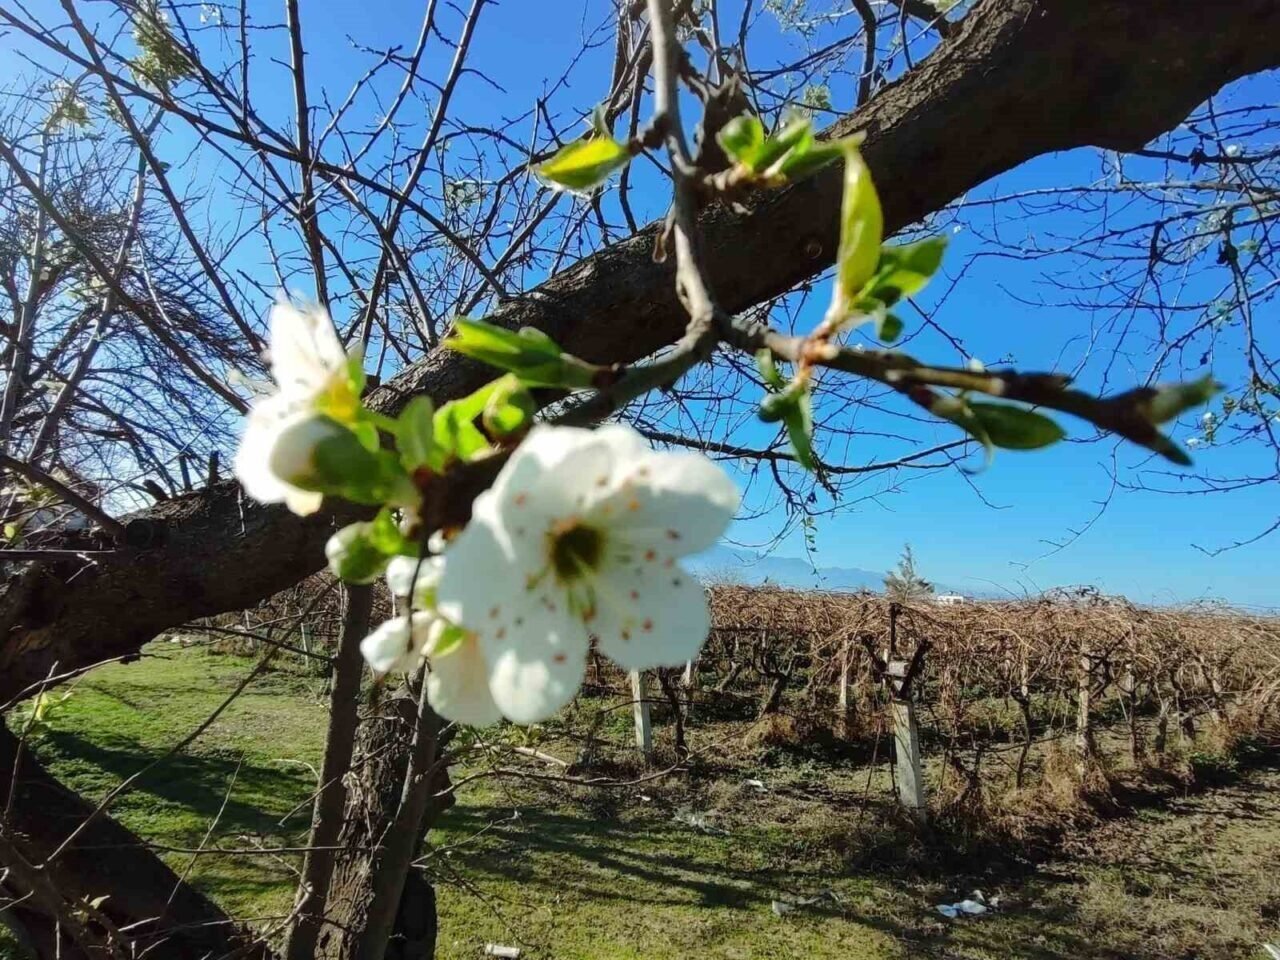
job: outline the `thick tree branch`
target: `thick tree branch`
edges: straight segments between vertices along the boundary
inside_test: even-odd
[[[1271,0],[1244,0],[1227,8],[1169,0],[982,0],[932,56],[828,131],[831,136],[866,129],[865,156],[878,182],[889,231],[902,229],[988,178],[1045,152],[1089,145],[1133,151],[1183,119],[1194,106],[1231,80],[1280,64],[1280,6]],[[71,563],[45,565],[0,599],[0,700],[56,671],[135,651],[160,630],[198,616],[248,606],[318,568],[331,522],[322,517],[300,521],[284,512],[243,502],[233,484],[222,485],[159,505],[135,519],[156,525],[166,538],[151,550],[120,551],[84,569]],[[689,316],[675,293],[672,265],[652,262],[657,224],[606,249],[497,309],[488,319],[509,327],[538,326],[575,354],[596,362],[633,362],[681,338]],[[837,250],[840,172],[831,169],[785,191],[757,196],[746,214],[715,205],[699,217],[704,271],[724,311],[737,312],[784,292],[827,268]],[[476,388],[493,374],[479,365],[438,349],[376,393],[377,405],[391,412],[424,391],[441,401]],[[459,520],[488,467],[476,468],[432,504],[440,516]],[[128,618],[106,614],[127,608]]]

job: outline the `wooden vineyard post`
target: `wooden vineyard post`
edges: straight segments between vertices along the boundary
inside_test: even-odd
[[[647,685],[647,679],[642,671],[632,671],[630,675],[633,703],[636,745],[647,760],[652,754],[652,732],[650,718],[650,708]]]
[[[900,802],[917,821],[924,822],[927,816],[922,760],[917,722],[910,689],[911,667],[906,661],[894,660],[889,662],[887,672],[892,695],[891,708],[893,721],[897,787]]]

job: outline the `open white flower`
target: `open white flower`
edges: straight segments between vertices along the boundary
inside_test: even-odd
[[[710,548],[724,532],[739,504],[739,494],[725,472],[698,453],[656,453],[629,427],[614,425],[594,430],[537,426],[503,468],[492,488],[475,499],[471,524],[449,545],[436,595],[440,613],[471,631],[478,640],[476,653],[455,666],[467,672],[465,688],[475,690],[484,671],[489,692],[504,716],[524,724],[547,718],[572,698],[581,683],[591,635],[598,638],[599,649],[628,671],[683,663],[695,654],[709,633],[710,619],[704,590],[677,562],[680,557]]]
[[[282,479],[281,464],[305,461],[310,450],[298,448],[308,434],[305,423],[321,413],[343,424],[352,421],[359,406],[358,387],[352,383],[349,361],[326,311],[319,308],[299,309],[284,301],[274,305],[270,316],[268,349],[275,391],[256,400],[250,410],[234,464],[235,475],[251,498],[264,503],[284,503],[297,515],[307,515],[318,510],[323,495],[296,487]]]
[[[411,672],[416,670],[434,636],[444,626],[432,612],[418,612],[409,617],[397,616],[379,626],[361,642],[360,649],[366,661],[376,673]]]
[[[397,600],[411,599],[411,607],[416,610],[435,608],[435,593],[443,568],[443,560],[438,556],[429,556],[424,558],[402,555],[394,557],[388,562],[385,574],[389,590]]]
[[[411,598],[411,616],[400,615],[377,628],[361,644],[361,652],[372,669],[379,673],[414,672],[426,658],[428,669],[426,677],[428,700],[437,713],[448,719],[475,726],[484,726],[496,722],[501,716],[488,689],[487,674],[475,635],[457,627],[439,614],[435,607],[435,593],[444,565],[439,557],[419,558],[399,555],[389,562],[386,573],[389,588],[399,603]]]

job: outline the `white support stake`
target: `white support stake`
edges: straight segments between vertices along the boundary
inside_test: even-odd
[[[652,755],[652,733],[650,719],[650,708],[646,678],[643,672],[633,670],[630,674],[633,702],[636,744],[646,759]]]
[[[852,733],[851,699],[850,695],[851,689],[852,660],[850,646],[850,641],[846,639],[841,649],[841,665],[838,689],[838,717],[839,731],[841,736],[850,737]]]
[[[891,661],[888,669],[895,696],[891,704],[894,729],[897,786],[900,803],[919,821],[926,819],[926,801],[922,760],[917,723],[913,704],[910,699],[899,697],[898,685],[905,676],[908,664],[903,661]]]

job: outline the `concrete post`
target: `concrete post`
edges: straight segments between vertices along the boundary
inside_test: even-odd
[[[630,674],[633,704],[636,744],[646,759],[652,755],[652,733],[650,719],[650,709],[647,680],[643,672],[633,670]]]
[[[838,714],[837,718],[840,734],[846,738],[852,736],[852,722],[850,689],[852,669],[851,642],[847,639],[843,644],[841,650],[841,665],[838,689]]]
[[[1093,760],[1093,741],[1091,727],[1091,700],[1092,662],[1086,647],[1082,642],[1077,675],[1077,710],[1075,740],[1077,775],[1082,782],[1087,778]]]
[[[913,703],[907,691],[907,696],[902,696],[901,681],[905,676],[908,666],[907,661],[895,661],[889,663],[888,670],[893,698],[891,708],[894,727],[894,736],[897,786],[900,803],[917,820],[923,822],[927,815],[923,768],[918,729]]]
[[[697,688],[697,658],[687,661],[685,670],[682,679],[682,686],[685,694],[684,713],[684,721],[686,725],[692,720],[695,695]]]

